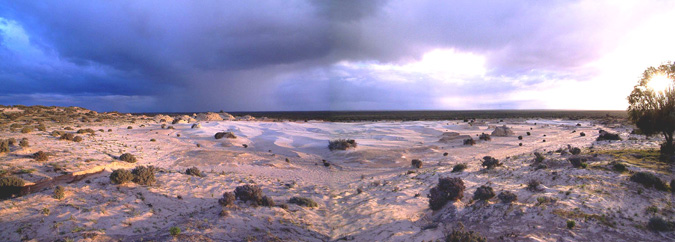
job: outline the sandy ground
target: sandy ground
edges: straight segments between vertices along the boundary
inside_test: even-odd
[[[168,240],[183,241],[424,241],[441,239],[460,222],[492,241],[660,241],[675,240],[674,232],[653,232],[644,228],[652,214],[646,211],[648,206],[657,206],[659,215],[673,220],[672,193],[645,188],[628,180],[629,174],[615,172],[607,168],[617,157],[604,154],[604,150],[657,148],[659,139],[629,134],[631,127],[604,127],[593,121],[537,120],[512,119],[480,121],[472,125],[461,121],[361,122],[356,123],[225,121],[200,122],[202,128],[192,129],[190,124],[174,124],[175,129],[162,129],[159,123],[146,121],[130,124],[83,126],[78,128],[103,129],[107,131],[84,136],[84,141],[79,143],[59,140],[49,135],[50,131],[64,127],[50,124],[45,132],[25,133],[2,131],[2,138],[29,138],[30,148],[13,147],[12,152],[0,155],[0,168],[10,170],[26,181],[33,182],[67,173],[103,168],[104,172],[92,175],[80,181],[62,184],[66,189],[66,199],[52,199],[53,188],[0,202],[0,241],[35,240],[114,241]],[[219,216],[223,208],[216,202],[222,194],[244,184],[257,184],[278,204],[285,204],[291,196],[310,197],[320,205],[315,209],[288,204],[288,208],[253,206],[241,203],[233,208],[226,208],[228,215]],[[427,195],[440,176],[460,177],[466,184],[464,198],[437,211],[429,210]],[[138,165],[152,165],[160,168],[155,186],[142,186],[131,183],[120,185],[111,184],[109,176],[114,168],[132,168]],[[486,202],[472,201],[475,188],[488,184],[497,192],[510,190],[519,196],[514,204],[502,204],[496,197]],[[574,169],[566,159],[570,155],[553,152],[568,145],[582,148],[584,154],[593,156],[587,169]],[[492,137],[492,141],[479,141],[477,136],[505,124],[516,133],[512,137]],[[329,151],[328,140],[337,138],[356,139],[359,147],[345,151]],[[462,145],[462,139],[440,142],[444,132],[455,132],[473,137],[478,143],[473,146]],[[625,141],[595,141],[600,128],[620,133]],[[491,171],[480,167],[482,157],[488,155],[498,159],[505,164]],[[546,169],[535,169],[532,164],[534,150],[546,154]],[[34,161],[29,155],[40,150],[54,154],[45,162]],[[116,157],[126,152],[134,154],[140,160],[135,164],[118,161]],[[525,185],[531,178],[541,181],[543,191],[530,192]],[[185,175],[185,169],[194,166],[207,174],[204,178]],[[214,134],[221,131],[232,131],[239,138],[215,140]],[[664,180],[674,179],[671,166],[656,172]],[[464,162],[469,166],[464,172],[452,173],[452,166]],[[169,234],[169,227],[181,227],[181,235],[174,237]],[[417,169],[410,165],[412,159],[422,159],[424,167]],[[629,165],[631,171],[651,170],[647,166]],[[567,219],[577,221],[574,229],[565,228]]]

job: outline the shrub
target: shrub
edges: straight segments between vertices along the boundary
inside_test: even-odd
[[[574,147],[570,149],[570,153],[573,155],[579,155],[581,153],[581,149],[577,147]]]
[[[42,151],[35,152],[37,153],[32,154],[32,158],[33,158],[37,161],[47,161],[49,157],[50,156],[46,153]]]
[[[512,202],[517,200],[517,196],[516,194],[509,191],[502,191],[498,196],[499,199],[504,203],[512,203]]]
[[[189,168],[186,170],[186,174],[189,175],[200,177],[203,177],[203,175],[197,167],[191,167],[193,168]]]
[[[125,169],[115,169],[111,174],[109,178],[113,184],[123,184],[132,181],[134,177],[132,173],[129,171]]]
[[[580,136],[583,137],[587,135],[583,132],[580,132]]]
[[[596,141],[613,140],[622,140],[619,135],[620,134],[612,133],[602,130],[599,131],[600,135],[596,138]]]
[[[7,139],[8,144],[11,146],[15,145],[16,143],[16,139],[14,138],[11,138]]]
[[[587,166],[587,162],[586,164],[587,159],[579,157],[570,157],[568,159],[573,166],[573,167],[578,168],[586,168]]]
[[[631,181],[639,183],[649,188],[653,187],[659,190],[665,191],[667,188],[666,184],[659,178],[653,174],[652,173],[644,172],[638,172],[634,174],[630,177]]]
[[[21,133],[29,133],[33,131],[33,128],[31,127],[25,127],[21,129]]]
[[[518,140],[522,140],[523,138],[523,136],[518,136]]]
[[[464,171],[467,167],[467,164],[463,163],[459,164],[458,164],[454,166],[452,171],[450,172],[460,172]]]
[[[537,180],[535,179],[531,179],[530,181],[529,179],[527,186],[527,190],[531,191],[532,192],[537,192],[541,189],[538,187],[542,184]]]
[[[488,169],[492,169],[499,166],[502,166],[502,163],[499,162],[499,160],[494,158],[490,156],[484,156],[483,159],[482,166],[486,167]]]
[[[80,129],[76,132],[79,134],[87,134],[87,133],[91,134],[95,134],[95,132],[93,129],[89,128],[86,128],[88,129]]]
[[[567,220],[566,225],[568,229],[572,229],[574,228],[576,224],[574,220]]]
[[[18,195],[20,192],[25,183],[24,180],[14,176],[9,176],[7,177],[0,177],[0,199],[4,199],[12,197],[14,195]]]
[[[74,139],[74,135],[70,133],[64,133],[64,135],[63,133],[59,139],[62,140],[72,141]]]
[[[491,140],[491,138],[489,134],[482,133],[479,137],[480,140],[489,141]]]
[[[475,145],[476,143],[476,141],[472,138],[468,138],[464,140],[463,143],[465,145]]]
[[[231,132],[217,132],[214,137],[216,138],[214,139],[219,139],[226,138],[233,139],[238,138]]]
[[[439,177],[439,183],[435,187],[431,188],[429,196],[429,205],[432,210],[438,210],[442,208],[448,201],[454,201],[463,198],[463,194],[465,187],[463,181],[459,178]]]
[[[445,240],[447,242],[487,242],[487,241],[486,237],[481,236],[478,232],[472,231],[465,231],[464,225],[460,222],[458,226],[458,229],[454,229],[454,227],[451,233],[446,235]]]
[[[123,153],[119,158],[119,160],[131,163],[133,163],[137,162],[137,161],[136,157],[132,154],[128,153]]]
[[[412,166],[416,168],[421,168],[422,166],[422,161],[418,159],[413,159],[411,162]]]
[[[134,175],[133,182],[134,182],[141,185],[151,185],[155,183],[156,181],[154,171],[155,173],[155,168],[152,166],[137,166],[137,167],[133,169],[131,173]]]
[[[620,172],[623,172],[627,170],[626,166],[622,163],[618,162],[614,162],[612,166],[613,170]]]
[[[108,129],[107,132],[112,132],[112,129]]]
[[[293,196],[295,197],[290,198],[288,202],[289,203],[295,204],[300,206],[311,207],[318,207],[318,204],[313,200],[311,198],[301,197]]]
[[[350,148],[356,148],[357,144],[355,140],[351,139],[339,139],[335,140],[330,140],[329,143],[328,147],[330,151],[337,150],[346,150]]]
[[[63,200],[61,199],[65,198],[65,191],[64,187],[60,186],[56,186],[54,190],[53,197],[54,198],[59,200]]]
[[[37,129],[40,131],[46,131],[46,126],[44,124],[40,123],[39,125],[38,123]]]
[[[224,194],[223,192],[222,198],[219,199],[218,202],[221,206],[233,206],[235,202],[236,198],[235,194],[232,192],[225,192]]]
[[[73,130],[73,128],[71,127],[65,127],[64,130]]]
[[[19,143],[19,146],[25,148],[29,147],[30,146],[27,138],[23,138]]]
[[[75,136],[73,139],[74,142],[79,142],[83,141],[83,138],[80,136]]]
[[[172,236],[176,236],[180,235],[181,231],[182,230],[178,227],[174,227],[176,226],[169,228],[169,231]]]
[[[528,131],[527,133],[526,131],[526,135],[529,136],[532,134]]]
[[[675,226],[672,222],[667,221],[664,219],[660,217],[651,217],[647,225],[648,228],[654,231],[672,231]]]
[[[0,140],[0,153],[5,153],[10,152],[10,146],[8,140]]]
[[[262,199],[262,204],[261,204],[262,206],[271,207],[275,206],[275,202],[274,201],[271,197],[265,196],[263,196]]]
[[[127,129],[133,129],[133,127],[132,126],[128,126]]]
[[[540,163],[538,162],[543,162],[546,158],[545,156],[538,152],[534,152],[535,158],[535,162]]]
[[[476,190],[474,193],[473,199],[476,200],[488,200],[493,197],[495,196],[494,190],[491,187],[483,185],[476,189]]]
[[[61,137],[64,133],[65,135],[65,132],[57,130],[55,130],[51,132],[51,136],[56,137]]]
[[[519,143],[519,146],[523,146],[523,144],[521,143]]]
[[[250,201],[257,205],[261,205],[262,203],[262,198],[263,196],[261,187],[257,185],[253,185],[247,184],[245,185],[236,187],[234,192],[235,196],[237,199],[245,202]]]

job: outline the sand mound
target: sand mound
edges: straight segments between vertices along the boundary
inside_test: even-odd
[[[510,136],[514,135],[514,132],[509,128],[505,125],[497,127],[496,127],[494,131],[490,134],[493,136],[502,136],[502,137],[506,136]]]
[[[167,115],[159,114],[161,115],[156,115],[153,119],[154,121],[159,123],[166,122],[171,123],[175,119]]]
[[[200,113],[196,115],[196,120],[201,121],[222,121],[223,119],[220,114],[209,112],[207,113]]]
[[[223,120],[234,120],[235,118],[234,116],[228,113],[226,113],[222,112],[224,113],[219,113],[219,114]]]

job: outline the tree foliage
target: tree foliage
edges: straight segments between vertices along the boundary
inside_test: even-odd
[[[662,134],[665,138],[665,142],[661,147],[661,153],[671,155],[675,153],[675,147],[673,147],[673,134],[675,131],[675,90],[672,83],[664,90],[654,90],[649,86],[649,82],[655,77],[662,75],[671,80],[675,80],[675,63],[668,63],[655,67],[650,67],[645,70],[641,78],[635,86],[628,98],[629,105],[628,110],[629,119],[646,135]]]

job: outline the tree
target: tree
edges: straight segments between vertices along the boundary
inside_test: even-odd
[[[675,147],[673,144],[673,134],[675,131],[675,89],[673,85],[675,82],[675,63],[668,62],[657,67],[650,67],[645,70],[641,78],[628,97],[629,106],[628,111],[629,118],[645,135],[662,134],[666,140],[661,146],[661,157],[666,159],[672,161],[675,154]],[[656,84],[659,80],[663,81],[662,90]]]

